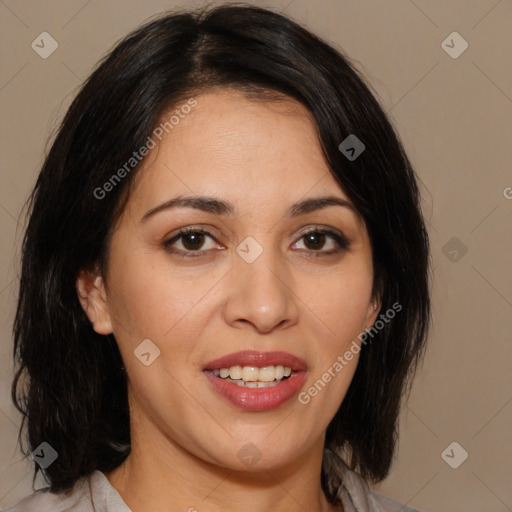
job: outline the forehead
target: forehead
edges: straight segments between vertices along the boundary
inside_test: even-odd
[[[279,99],[250,98],[238,91],[221,89],[194,96],[197,105],[186,114],[182,113],[177,124],[172,126],[153,150],[148,154],[136,176],[134,193],[147,205],[160,202],[171,194],[194,194],[224,196],[227,200],[238,201],[242,198],[261,204],[275,201],[280,202],[285,197],[299,198],[310,190],[323,194],[336,192],[341,197],[347,198],[332,175],[322,153],[314,121],[308,110],[300,103],[290,98]],[[179,107],[180,103],[164,113],[159,121],[161,126]]]
[[[161,144],[167,152],[164,157],[169,158],[171,151],[175,160],[182,160],[185,155],[189,161],[206,157],[215,159],[216,163],[231,167],[242,164],[242,167],[256,155],[259,159],[264,157],[267,164],[277,157],[293,161],[306,158],[308,163],[312,163],[316,160],[323,164],[314,122],[310,113],[303,105],[290,98],[279,100],[266,100],[262,98],[249,98],[239,91],[222,89],[203,94],[195,98],[198,104],[166,134]],[[164,113],[161,122],[170,116]]]

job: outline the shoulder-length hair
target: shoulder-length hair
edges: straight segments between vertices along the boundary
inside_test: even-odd
[[[381,312],[402,308],[391,320],[385,322],[361,351],[358,366],[346,396],[326,431],[325,446],[344,456],[348,465],[376,483],[387,476],[394,456],[400,404],[423,352],[430,317],[429,280],[429,247],[415,175],[398,135],[362,77],[341,53],[288,18],[269,10],[241,5],[159,15],[121,40],[88,77],[66,114],[46,158],[28,203],[29,222],[24,236],[19,294],[14,324],[14,360],[19,364],[12,385],[12,399],[23,417],[18,440],[26,419],[30,452],[46,441],[58,452],[58,459],[42,472],[53,493],[70,489],[77,479],[96,470],[107,472],[120,465],[130,453],[130,437],[126,374],[115,338],[95,333],[78,300],[75,284],[80,269],[107,269],[110,238],[129,195],[130,185],[140,165],[133,166],[103,199],[101,191],[124,162],[146,143],[162,115],[188,98],[215,87],[230,87],[265,100],[279,94],[298,100],[313,116],[322,150],[333,175],[363,217],[371,240],[374,275],[374,293],[381,298]],[[366,147],[357,159],[349,159],[338,147],[350,135],[355,135]],[[329,499],[334,499],[330,490],[336,475],[323,474],[321,483]],[[35,462],[34,479],[40,469]],[[30,379],[21,387],[24,375]]]

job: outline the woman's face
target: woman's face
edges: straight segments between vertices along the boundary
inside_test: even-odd
[[[106,279],[79,279],[78,290],[89,295],[82,302],[97,332],[115,334],[128,376],[132,423],[132,443],[143,437],[163,455],[168,450],[192,454],[204,461],[239,470],[279,467],[322,446],[326,427],[341,404],[354,373],[358,358],[354,343],[364,327],[372,325],[377,314],[371,299],[373,277],[371,249],[365,226],[328,169],[315,134],[315,128],[305,108],[294,101],[270,102],[248,100],[239,92],[219,90],[196,96],[197,104],[175,124],[156,149],[151,149],[136,177],[128,203],[113,235]],[[216,203],[186,201],[153,211],[171,200],[200,197]],[[353,358],[341,365],[340,358],[352,347]],[[332,200],[318,203],[313,200],[329,196]],[[178,236],[185,227],[192,232]],[[252,454],[258,464],[247,462]],[[331,379],[321,377],[330,370]]]

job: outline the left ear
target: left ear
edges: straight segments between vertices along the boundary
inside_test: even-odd
[[[373,326],[380,312],[382,304],[380,296],[373,296],[368,306],[365,322],[364,328],[369,328]]]

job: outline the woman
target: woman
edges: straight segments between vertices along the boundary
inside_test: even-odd
[[[13,384],[12,395],[28,426],[28,451],[50,485],[16,504],[10,511],[85,511],[124,512],[245,510],[372,511],[412,510],[368,488],[367,482],[380,482],[389,472],[394,453],[400,402],[423,351],[429,320],[428,245],[415,176],[397,135],[369,89],[342,55],[286,17],[260,8],[223,6],[192,13],[169,14],[153,20],[121,41],[92,74],[70,107],[36,182],[24,244],[19,299],[14,328],[15,354],[19,366]],[[24,390],[21,386],[25,373],[31,381]]]

